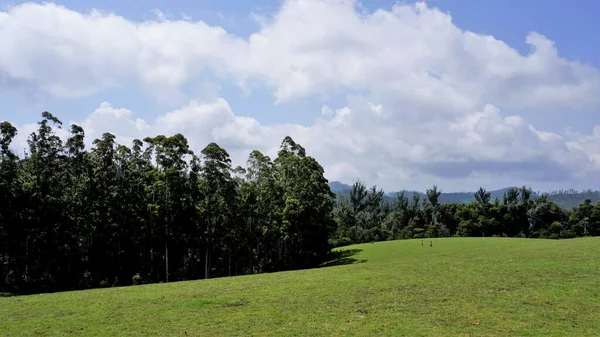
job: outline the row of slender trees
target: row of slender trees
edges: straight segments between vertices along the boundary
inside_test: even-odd
[[[411,199],[402,194],[393,199],[384,197],[384,192],[357,182],[347,194],[336,197],[331,191],[320,164],[289,137],[285,138],[274,161],[256,150],[251,153],[245,168],[233,167],[227,151],[212,142],[197,155],[191,150],[185,137],[180,134],[134,140],[130,147],[116,143],[114,135],[107,133],[94,141],[91,149],[86,150],[84,129],[72,124],[68,138],[64,143],[55,132],[63,123],[50,113],[44,111],[37,130],[29,135],[26,155],[20,158],[10,148],[18,130],[8,122],[0,123],[0,292],[28,293],[157,282],[165,282],[315,267],[328,260],[331,247],[382,240],[427,237],[470,236],[492,236],[562,238],[600,234],[600,203],[594,206],[589,200],[567,212],[544,195],[533,198],[529,188],[510,189],[501,200],[490,200],[490,193],[482,189],[475,193],[475,202],[468,204],[440,204],[440,190],[435,186],[422,197],[415,193]]]
[[[471,237],[491,236],[547,238],[553,239],[600,235],[600,202],[594,205],[588,200],[568,211],[549,200],[547,193],[533,198],[532,190],[525,187],[507,190],[502,199],[492,200],[489,192],[481,187],[474,195],[474,202],[466,204],[443,204],[439,202],[441,192],[436,186],[426,191],[424,199],[418,194],[414,194],[411,200],[400,192],[395,199],[386,198],[384,192],[374,187],[368,190],[362,182],[355,182],[350,191],[338,196],[334,210],[336,225],[336,230],[329,241],[335,246],[375,241],[412,238],[462,236]]]
[[[28,137],[28,150],[23,159],[10,150],[18,130],[8,122],[0,123],[0,292],[28,293],[154,282],[163,282],[313,267],[323,262],[330,250],[328,239],[335,229],[333,214],[334,199],[319,163],[289,137],[284,138],[277,158],[273,160],[257,151],[250,153],[246,168],[233,168],[228,152],[213,142],[197,155],[191,150],[185,137],[180,134],[135,140],[131,147],[118,144],[112,134],[107,133],[95,140],[90,150],[85,149],[84,129],[72,124],[69,137],[64,144],[55,131],[62,126],[62,122],[50,113],[44,111],[38,129]]]

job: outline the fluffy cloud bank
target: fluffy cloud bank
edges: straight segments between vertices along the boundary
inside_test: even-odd
[[[241,117],[243,110],[234,113],[224,97],[211,102],[192,102],[153,121],[138,120],[131,111],[104,103],[91,115],[79,121],[92,135],[110,130],[127,140],[151,134],[183,132],[198,150],[212,140],[222,144],[240,164],[252,148],[274,154],[281,139],[288,134],[302,144],[323,163],[330,178],[348,180],[359,178],[391,188],[425,186],[434,182],[455,190],[468,184],[489,183],[489,177],[515,183],[542,181],[569,182],[580,180],[600,181],[600,126],[591,135],[572,132],[555,133],[538,130],[521,117],[502,112],[517,108],[539,114],[547,110],[597,109],[600,104],[600,72],[595,68],[562,58],[551,40],[534,32],[525,37],[531,51],[524,55],[494,37],[461,30],[452,23],[451,16],[423,3],[393,6],[390,10],[364,11],[358,2],[348,0],[286,0],[276,13],[262,19],[258,30],[244,38],[200,21],[157,21],[135,22],[114,14],[98,12],[80,13],[52,4],[22,4],[0,13],[0,88],[17,83],[63,98],[74,98],[138,83],[161,99],[178,93],[180,88],[206,71],[243,87],[264,86],[272,90],[274,102],[293,104],[294,100],[352,92],[343,106],[323,106],[323,118],[310,125],[263,125],[253,118]]]
[[[115,133],[122,144],[130,144],[133,139],[151,135],[184,133],[197,153],[210,142],[214,141],[229,150],[235,165],[243,165],[249,153],[255,148],[275,158],[281,140],[288,134],[306,147],[326,168],[326,175],[333,180],[351,181],[359,178],[391,188],[425,188],[434,183],[457,190],[503,181],[507,184],[516,182],[542,185],[547,182],[597,181],[600,170],[600,126],[590,136],[574,133],[562,135],[539,131],[518,116],[501,117],[498,108],[487,104],[481,111],[459,117],[451,123],[434,122],[421,125],[415,129],[413,125],[387,125],[384,120],[383,107],[359,100],[345,107],[331,111],[329,118],[320,120],[309,126],[290,124],[264,125],[252,118],[235,115],[226,99],[220,98],[210,102],[192,101],[179,109],[164,114],[152,121],[146,121],[135,117],[133,112],[104,102],[92,113],[84,119],[72,122],[83,126],[86,131],[88,145],[107,131]],[[35,123],[23,126],[18,144],[24,145],[26,136],[36,128]],[[67,131],[61,130],[59,134],[66,139]]]

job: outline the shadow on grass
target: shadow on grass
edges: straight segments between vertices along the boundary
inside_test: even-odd
[[[347,249],[345,250],[340,250],[331,252],[330,260],[322,264],[321,267],[329,267],[333,266],[346,265],[358,263],[363,263],[367,261],[366,259],[359,260],[353,257],[362,251],[362,249]]]

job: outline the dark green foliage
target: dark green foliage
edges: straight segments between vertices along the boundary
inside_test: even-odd
[[[344,246],[349,244],[398,239],[457,236],[470,237],[528,237],[552,239],[567,238],[590,235],[600,235],[600,201],[594,206],[589,199],[571,210],[562,209],[551,197],[559,194],[543,194],[538,196],[526,187],[504,189],[501,197],[496,197],[492,200],[493,193],[481,188],[473,194],[470,203],[443,203],[444,195],[435,185],[424,193],[400,192],[395,198],[385,197],[384,191],[377,191],[375,187],[369,191],[362,182],[356,182],[347,192],[339,193],[334,213],[337,229],[330,241],[334,246]]]
[[[78,125],[71,126],[69,138],[64,144],[54,131],[63,124],[52,113],[44,112],[37,131],[29,136],[29,152],[21,159],[9,149],[17,130],[9,122],[0,123],[0,292],[29,293],[174,281],[313,267],[319,266],[329,258],[329,238],[335,227],[332,210],[334,199],[320,165],[289,137],[285,138],[278,158],[274,161],[257,151],[251,153],[247,169],[232,167],[228,152],[213,142],[205,147],[198,156],[192,152],[185,137],[180,134],[135,140],[131,147],[118,144],[114,135],[107,133],[95,141],[91,150],[85,151],[84,130]]]
[[[185,137],[180,134],[135,140],[130,147],[117,143],[114,135],[106,133],[94,141],[92,149],[85,150],[85,131],[78,125],[70,126],[70,135],[64,144],[54,131],[63,125],[53,114],[44,111],[37,130],[29,136],[27,153],[22,159],[9,149],[17,131],[9,122],[0,123],[0,292],[27,293],[163,282],[258,273],[320,266],[330,257],[331,247],[398,239],[459,236],[530,237],[553,239],[600,235],[600,207],[591,191],[586,194],[589,198],[571,210],[563,209],[555,200],[572,192],[537,195],[527,188],[502,190],[502,194],[481,189],[458,203],[445,203],[445,194],[435,186],[424,193],[404,192],[389,197],[382,190],[357,182],[336,199],[324,174],[323,167],[289,136],[284,139],[274,161],[256,150],[250,154],[246,168],[233,168],[228,152],[215,143],[208,144],[197,156],[191,149]]]
[[[549,192],[547,198],[566,210],[570,210],[581,204],[588,198],[594,204],[600,202],[600,191],[584,190],[586,191],[576,191],[577,190],[561,190]],[[474,192],[442,192],[439,197],[439,204],[457,204],[470,203],[475,201]],[[497,190],[489,191],[490,195],[490,200],[503,200],[504,196],[512,190],[520,193],[522,188],[509,187]],[[396,198],[396,194],[403,193],[410,201],[413,197],[417,193],[421,198],[425,198],[426,194],[421,192],[404,190],[399,192],[387,192],[384,197],[389,200]],[[340,195],[347,195],[352,186],[334,181],[330,183],[332,191]],[[531,200],[538,198],[540,194],[529,190]]]

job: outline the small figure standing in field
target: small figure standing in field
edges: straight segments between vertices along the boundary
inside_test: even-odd
[[[421,242],[422,247],[424,244],[422,239]]]
[[[433,246],[431,239],[429,242],[429,246],[432,247],[432,244]]]

